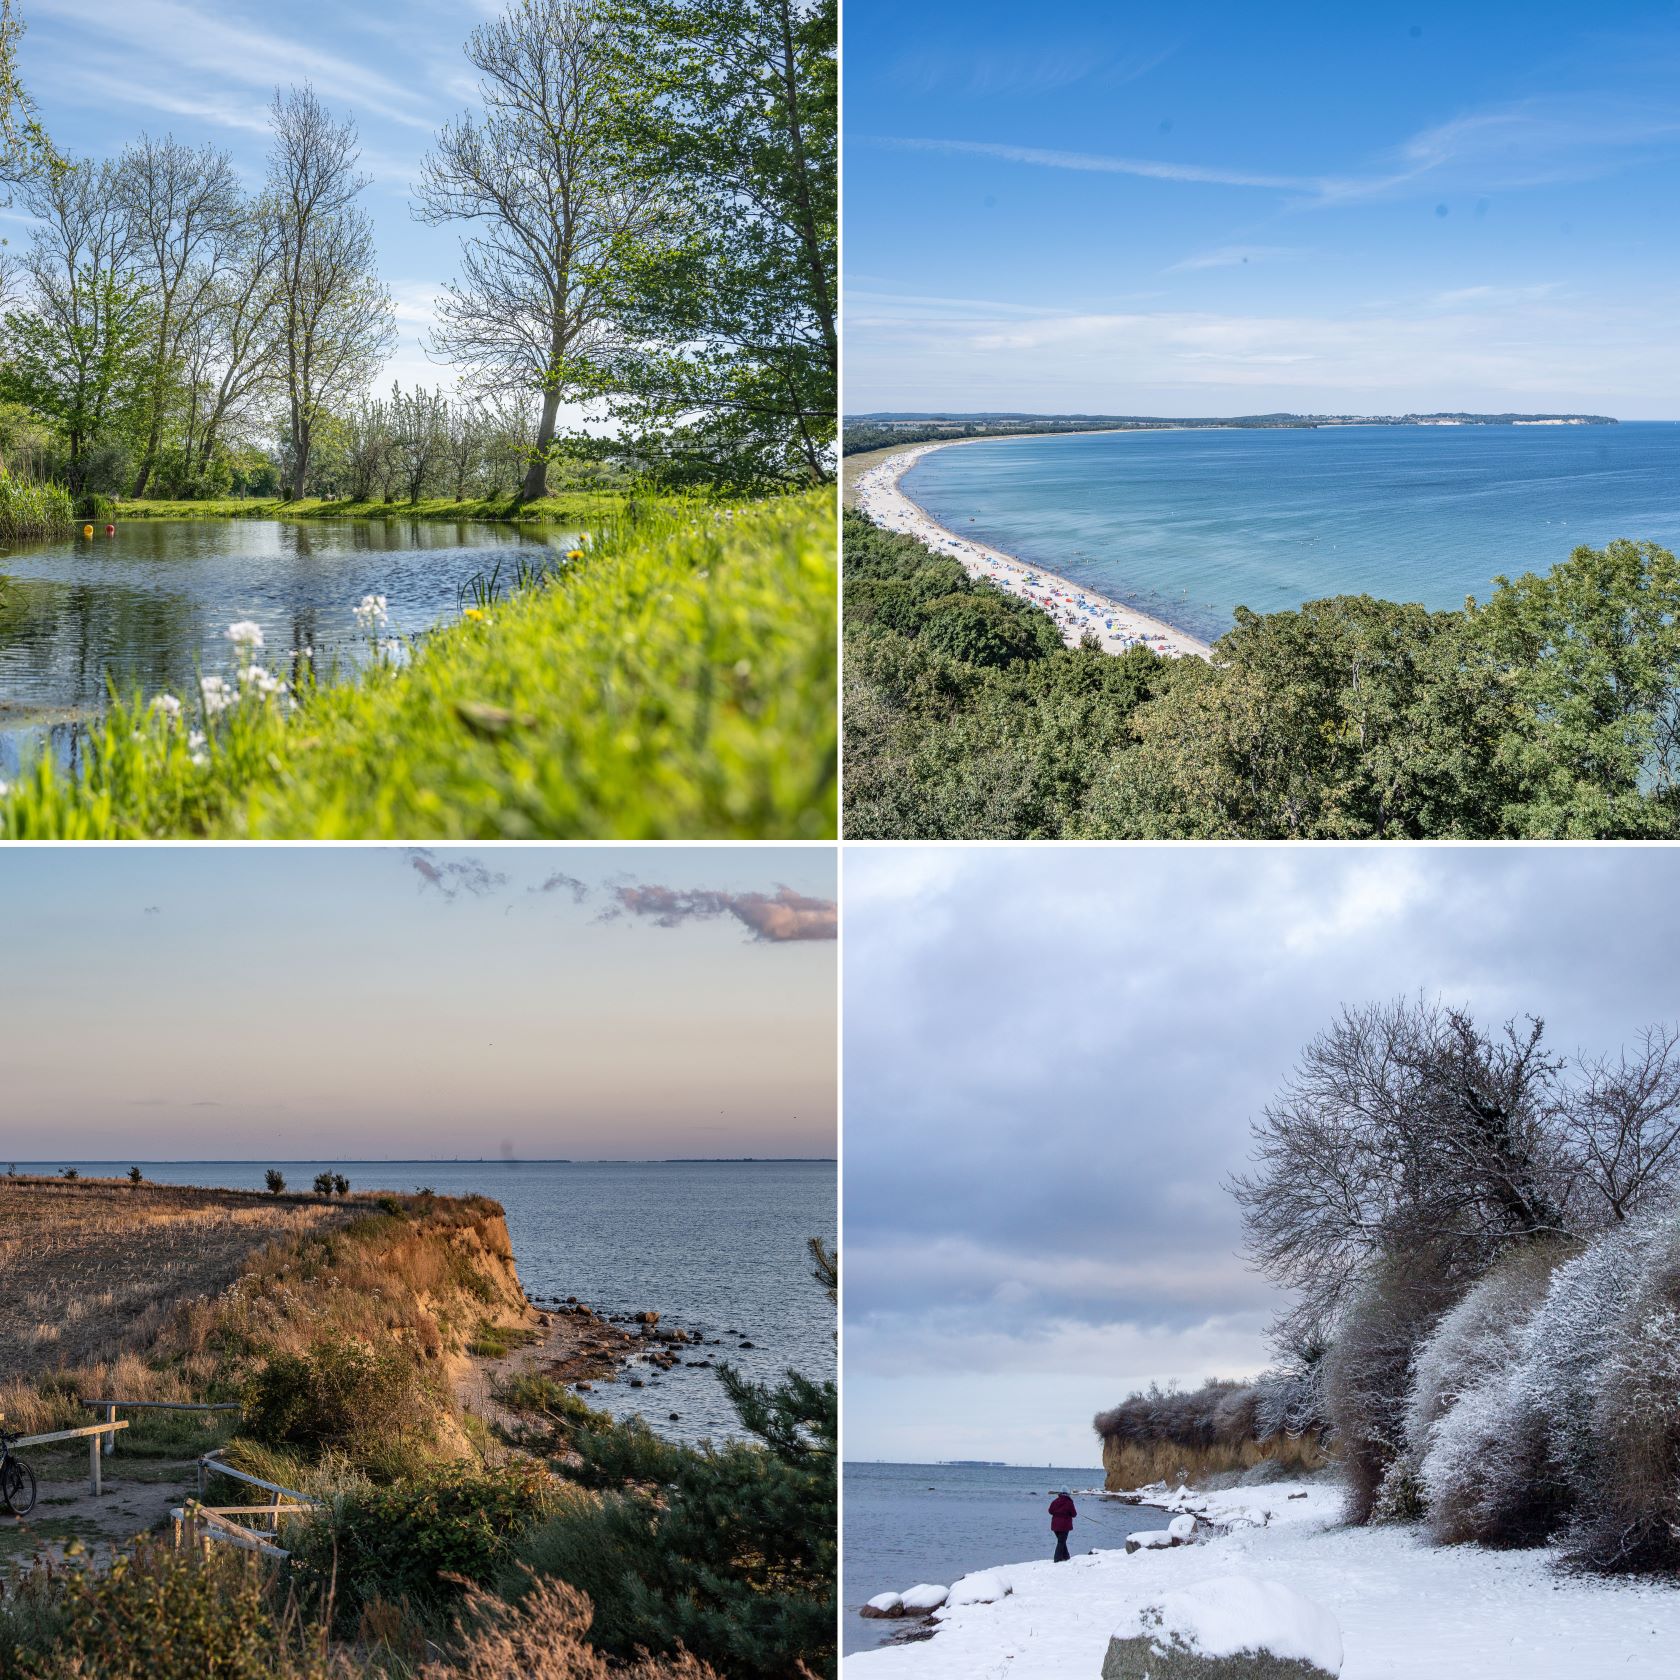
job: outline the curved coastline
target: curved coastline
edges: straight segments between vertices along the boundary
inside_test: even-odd
[[[907,495],[900,482],[907,469],[931,451],[961,444],[997,441],[989,438],[968,438],[919,444],[891,454],[861,474],[856,483],[856,506],[877,524],[914,537],[931,548],[958,560],[968,573],[1033,603],[1050,614],[1068,646],[1077,646],[1085,634],[1095,635],[1105,651],[1116,655],[1141,644],[1166,657],[1211,657],[1211,647],[1181,629],[998,549],[962,536],[941,524]],[[1051,433],[1026,435],[1064,436],[1085,434]]]

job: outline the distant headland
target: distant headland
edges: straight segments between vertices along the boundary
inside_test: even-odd
[[[1268,413],[1257,415],[1194,418],[1076,414],[1049,415],[1008,412],[929,412],[871,412],[848,417],[843,426],[843,449],[848,454],[914,443],[976,437],[1140,429],[1307,429],[1344,426],[1616,425],[1615,417],[1588,414],[1435,412],[1397,415]]]

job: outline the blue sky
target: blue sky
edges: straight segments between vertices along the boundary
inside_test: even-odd
[[[0,1159],[30,1160],[497,1157],[833,1156],[836,1142],[835,955],[832,909],[780,914],[777,888],[833,906],[833,848],[524,846],[488,849],[361,847],[9,847],[0,861],[0,917],[7,959],[0,966]],[[800,927],[828,937],[765,938]]]
[[[459,240],[454,229],[426,229],[409,216],[410,188],[432,136],[445,120],[475,103],[475,83],[461,49],[472,27],[501,8],[487,0],[362,0],[350,5],[304,0],[257,6],[249,0],[17,0],[27,29],[18,54],[22,75],[56,144],[77,155],[113,156],[142,130],[196,144],[209,140],[228,151],[249,188],[261,184],[267,140],[265,112],[277,86],[310,81],[335,114],[354,116],[361,134],[363,171],[373,179],[363,201],[374,220],[381,268],[396,301],[401,344],[383,377],[451,386],[454,376],[427,360],[420,346],[437,289],[456,272]],[[8,215],[8,237],[19,242],[25,229],[16,211]]]
[[[1680,8],[1664,4],[1157,5],[1081,0],[1025,8],[995,0],[849,0],[844,12],[846,411],[940,407],[1206,415],[1272,411],[1589,410],[1631,419],[1679,415],[1680,216]]]

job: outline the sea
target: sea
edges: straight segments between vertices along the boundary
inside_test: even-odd
[[[267,1166],[279,1168],[290,1189],[307,1188],[319,1171],[342,1172],[355,1190],[430,1188],[442,1195],[485,1194],[504,1206],[519,1274],[528,1294],[545,1299],[572,1296],[603,1312],[659,1311],[662,1324],[724,1338],[724,1346],[704,1349],[756,1380],[773,1381],[790,1367],[820,1380],[836,1375],[835,1308],[810,1275],[807,1239],[815,1235],[832,1244],[837,1226],[837,1168],[833,1161],[522,1162],[514,1161],[88,1162],[19,1163],[19,1170],[55,1173],[72,1164],[85,1176],[121,1176],[135,1163],[152,1182],[261,1190]],[[684,1442],[738,1438],[741,1431],[713,1370],[679,1365],[665,1373],[637,1370],[648,1386],[632,1391],[624,1382],[595,1384],[590,1402],[622,1417],[640,1411],[660,1434]]]
[[[1237,605],[1265,613],[1329,595],[1365,593],[1437,609],[1462,607],[1467,595],[1486,600],[1495,576],[1547,571],[1580,544],[1598,547],[1615,538],[1647,539],[1680,550],[1680,422],[1623,422],[1615,425],[1375,426],[1129,432],[989,441],[935,450],[913,465],[902,480],[905,492],[941,523],[1210,641],[1229,628]]]
[[[1070,1489],[1079,1512],[1070,1541],[1073,1552],[1123,1547],[1127,1533],[1164,1524],[1152,1520],[1152,1509],[1097,1496],[1105,1476],[1101,1468],[997,1465],[848,1462],[843,1467],[842,1652],[848,1654],[884,1643],[905,1626],[901,1621],[862,1618],[857,1611],[870,1597],[926,1582],[947,1585],[973,1570],[1054,1555],[1047,1508],[1056,1491]]]

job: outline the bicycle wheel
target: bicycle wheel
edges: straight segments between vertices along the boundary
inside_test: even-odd
[[[15,1516],[23,1517],[33,1510],[37,1495],[35,1477],[29,1467],[15,1458],[8,1458],[0,1471],[0,1499]]]

